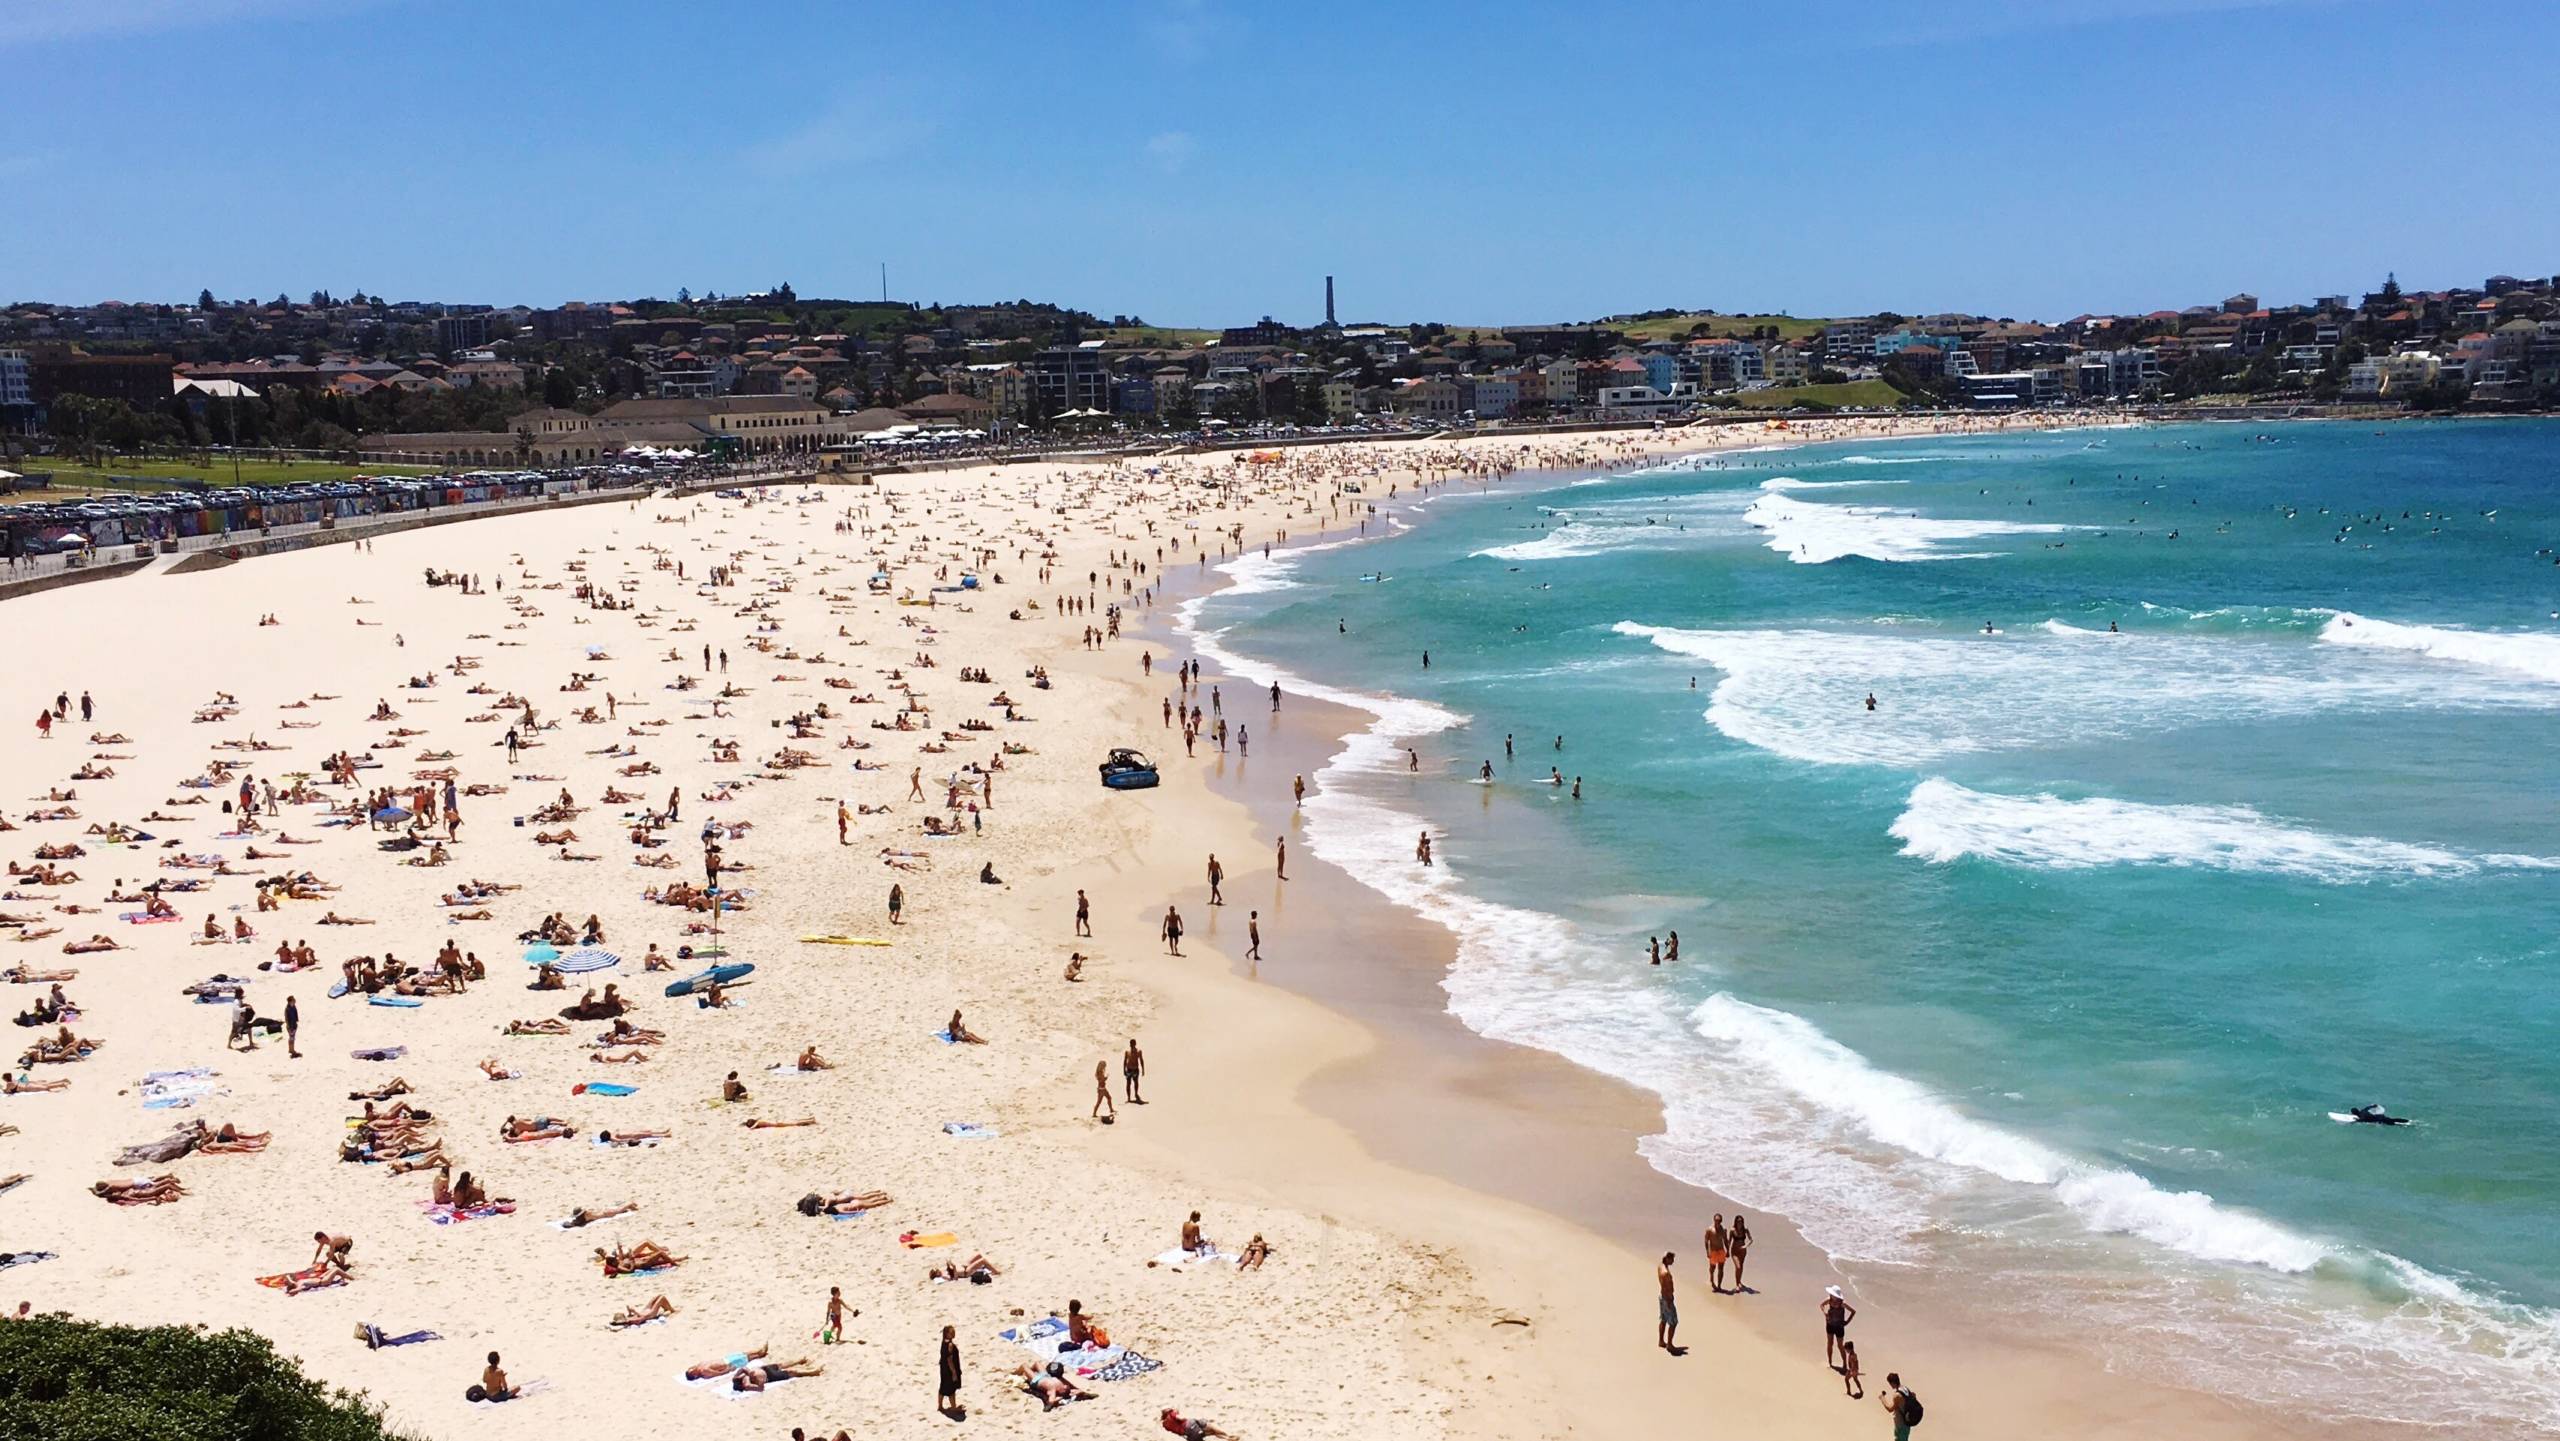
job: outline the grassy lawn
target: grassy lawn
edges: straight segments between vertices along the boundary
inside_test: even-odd
[[[211,458],[203,466],[190,462],[117,457],[93,468],[60,460],[31,458],[16,462],[0,462],[0,467],[30,474],[52,473],[54,488],[143,490],[166,489],[177,481],[201,479],[216,485],[276,485],[340,480],[357,475],[417,475],[437,473],[435,468],[370,463],[358,466],[312,461],[285,462],[241,460],[236,480],[232,463],[226,458]]]
[[[1826,321],[1820,318],[1803,318],[1780,315],[1726,315],[1695,313],[1627,323],[1618,327],[1635,340],[1688,339],[1693,328],[1702,325],[1708,327],[1701,336],[1750,338],[1759,327],[1775,326],[1782,341],[1802,341],[1819,335]]]
[[[1105,327],[1084,332],[1086,338],[1104,339],[1114,345],[1150,348],[1187,348],[1198,347],[1221,338],[1219,330],[1157,327]]]
[[[1807,404],[1837,408],[1893,408],[1905,403],[1905,395],[1883,380],[1863,380],[1840,384],[1776,387],[1740,393],[1731,398],[1747,409],[1783,409]]]

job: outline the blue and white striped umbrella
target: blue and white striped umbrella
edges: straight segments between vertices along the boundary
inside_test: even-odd
[[[564,973],[579,973],[607,969],[620,965],[621,958],[616,954],[599,948],[585,947],[568,952],[555,963],[555,968]]]

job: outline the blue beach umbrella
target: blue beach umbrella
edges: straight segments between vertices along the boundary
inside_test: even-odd
[[[578,973],[608,969],[619,965],[621,958],[616,954],[599,948],[587,947],[568,952],[556,962],[556,969],[564,973]]]
[[[373,813],[372,819],[378,822],[389,824],[394,824],[411,819],[411,811],[394,806],[380,809]]]
[[[527,963],[542,964],[557,959],[561,954],[556,947],[547,942],[537,942],[525,952],[524,958]]]

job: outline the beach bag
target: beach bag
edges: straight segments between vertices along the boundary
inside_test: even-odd
[[[1924,1407],[1916,1392],[1904,1390],[1896,1418],[1905,1428],[1915,1428],[1923,1421]]]

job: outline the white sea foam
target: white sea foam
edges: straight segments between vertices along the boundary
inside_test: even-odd
[[[2501,671],[2550,684],[2560,684],[2560,635],[2542,632],[2490,632],[2450,627],[2402,624],[2341,612],[2332,615],[2319,633],[2323,642],[2405,652]]]
[[[2094,639],[2040,629],[1995,635],[1914,634],[1905,629],[1676,629],[1620,621],[1613,630],[1722,671],[1705,714],[1711,725],[1737,741],[1807,762],[1922,767],[1952,755],[2051,745],[2055,737],[2116,738],[2236,719],[2307,715],[2335,709],[2499,710],[2536,707],[2548,698],[2493,672],[2411,667],[2389,653],[2368,654],[2296,643],[2288,631],[2256,636],[2211,631]],[[1863,709],[1870,692],[1882,702],[1877,713]]]
[[[1931,778],[1915,786],[1889,833],[1903,843],[1903,854],[1941,864],[1971,857],[2017,866],[2069,870],[2115,865],[2150,865],[2289,875],[2337,885],[2395,877],[2465,876],[2491,870],[2560,869],[2560,858],[2472,852],[2365,836],[2335,834],[2273,820],[2246,806],[2152,805],[2101,797],[2073,800],[2046,794],[2015,796],[1979,792],[1942,778]]]
[[[1767,533],[1767,546],[1801,564],[1821,564],[1853,556],[1888,562],[1939,561],[1992,558],[2006,552],[1948,548],[1997,537],[2062,534],[2082,528],[2065,525],[1978,519],[1935,518],[1870,506],[1805,503],[1774,492],[1755,501],[1746,512],[1745,521]]]
[[[1699,1035],[1770,1085],[1799,1097],[1810,1107],[1808,1125],[1833,1126],[1845,1122],[1870,1139],[1909,1154],[2018,1185],[2045,1188],[2091,1231],[2132,1235],[2206,1261],[2246,1264],[2286,1272],[2306,1272],[2337,1251],[2332,1245],[2296,1234],[2256,1216],[2218,1205],[2201,1193],[2162,1191],[2131,1171],[2087,1165],[2030,1139],[1972,1118],[1912,1080],[1880,1070],[1803,1018],[1718,993],[1700,1004],[1691,1016]]]
[[[1899,480],[1888,478],[1818,481],[1792,476],[1777,476],[1763,480],[1759,487],[1762,491],[1776,493],[1850,488],[1867,489],[1907,483]]]
[[[1473,556],[1516,561],[1558,559],[1596,554],[1641,537],[1629,527],[1594,525],[1586,522],[1574,521],[1548,531],[1533,539],[1472,551]]]

